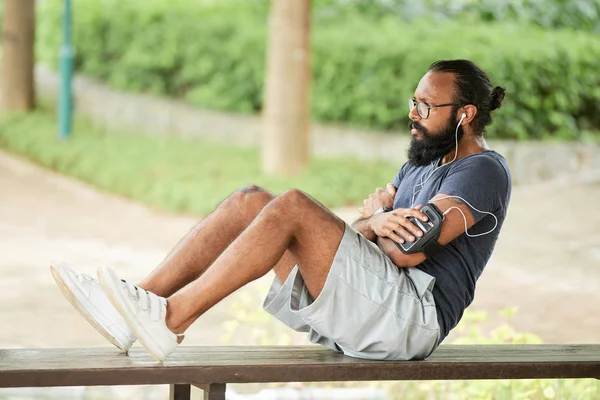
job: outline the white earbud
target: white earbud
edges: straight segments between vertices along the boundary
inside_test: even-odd
[[[462,113],[462,115],[459,123],[459,125],[461,121],[467,117],[466,113]]]

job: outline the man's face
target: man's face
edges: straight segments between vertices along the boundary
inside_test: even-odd
[[[429,164],[433,161],[449,153],[456,146],[457,106],[448,106],[429,109],[429,118],[423,118],[419,115],[416,107],[411,110],[409,114],[412,139],[408,154],[408,161],[417,166],[421,166]],[[415,92],[414,97],[417,101],[429,104],[433,106],[444,104],[453,103],[454,85],[454,78],[452,74],[429,71],[421,80]],[[458,141],[462,140],[463,132],[462,127],[458,128]]]

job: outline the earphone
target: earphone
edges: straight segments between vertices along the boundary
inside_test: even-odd
[[[494,231],[498,225],[498,219],[492,212],[482,211],[476,208],[463,198],[459,196],[448,196],[444,197],[438,198],[429,201],[433,202],[449,198],[457,198],[461,200],[474,210],[480,213],[485,214],[491,215],[495,220],[495,224],[493,228],[486,232],[478,234],[472,235],[468,233],[467,220],[466,216],[463,212],[459,207],[455,206],[449,208],[441,215],[445,216],[451,209],[456,209],[460,212],[463,217],[465,226],[465,233],[467,236],[472,238],[486,235]]]
[[[429,175],[425,180],[426,181],[421,180],[421,183],[414,186],[413,189],[413,195],[411,203],[411,207],[414,207],[414,203],[416,196],[420,191],[415,192],[416,187],[419,186],[422,188],[425,183],[430,179],[437,170],[452,163],[452,162],[456,160],[457,156],[458,148],[458,130],[462,122],[466,117],[466,113],[462,113],[461,117],[455,131],[455,155],[453,159],[449,162],[445,164],[433,169]],[[433,167],[433,162],[432,165]]]
[[[463,198],[459,196],[446,196],[437,199],[429,200],[433,202],[449,198],[457,198],[461,200],[477,212],[491,215],[495,221],[494,227],[490,230],[483,233],[472,235],[468,233],[467,220],[466,216],[460,208],[455,206],[448,208],[443,214],[444,217],[451,209],[457,209],[463,217],[465,226],[465,233],[467,236],[472,238],[486,235],[494,231],[498,225],[498,219],[492,212],[482,211],[476,208]],[[423,182],[421,177],[421,183],[414,186],[413,191],[412,203],[411,208],[413,208],[416,195],[421,191],[414,192],[417,186],[421,187],[430,179],[437,170],[452,163],[456,160],[458,151],[458,130],[463,120],[467,117],[466,113],[462,113],[461,117],[457,125],[455,133],[455,156],[451,161],[436,168],[435,167]]]

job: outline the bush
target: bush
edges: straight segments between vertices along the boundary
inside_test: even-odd
[[[74,5],[73,32],[76,49],[76,69],[82,73],[102,80],[120,89],[179,97],[198,105],[217,109],[251,113],[260,107],[263,69],[265,10],[260,12],[260,3],[256,3],[256,7],[238,6],[236,1],[230,1],[225,4],[177,0],[152,0],[143,5],[140,1],[80,0]],[[60,30],[61,2],[43,2],[38,8],[39,29],[38,40],[38,56],[56,68],[61,37]]]
[[[506,86],[508,93],[504,108],[495,114],[497,120],[488,133],[490,137],[513,138],[549,138],[572,139],[581,138],[600,128],[600,78],[596,71],[600,50],[600,39],[590,34],[566,31],[547,32],[538,28],[505,24],[463,24],[455,21],[438,24],[433,30],[429,21],[400,22],[394,17],[378,19],[376,24],[364,18],[347,16],[343,21],[322,14],[313,21],[312,42],[313,89],[312,114],[315,120],[387,130],[407,126],[407,101],[429,63],[442,58],[468,58],[476,62],[491,75],[494,84]],[[136,2],[119,2],[115,0],[80,0],[76,4],[74,34],[77,51],[77,69],[84,74],[98,78],[120,89],[164,95],[183,99],[193,104],[213,109],[250,113],[261,110],[267,27],[267,4],[262,0],[244,2],[231,0],[221,3],[191,0],[146,0],[143,7]],[[60,39],[60,2],[42,2],[39,8],[39,57],[56,67]]]
[[[342,17],[358,13],[376,18],[394,15],[402,20],[409,21],[415,18],[426,17],[439,20],[459,19],[464,22],[491,22],[495,21],[527,23],[550,29],[557,28],[570,28],[600,33],[600,0],[496,0],[422,0],[418,2],[407,0],[319,0],[317,10],[320,15]]]
[[[447,23],[434,30],[422,29],[426,22],[403,26],[390,19],[380,21],[376,29],[365,21],[353,21],[333,29],[317,29],[313,43],[314,73],[313,115],[323,121],[347,121],[352,124],[389,129],[406,126],[407,101],[427,67],[437,59],[464,58],[473,60],[489,73],[493,84],[507,87],[507,96],[504,108],[492,114],[496,122],[490,127],[489,136],[519,139],[557,137],[565,139],[580,138],[583,132],[600,128],[600,78],[597,72],[597,60],[600,53],[600,40],[590,35],[571,32],[546,32],[536,28],[508,25],[477,25],[465,26],[458,23]],[[349,40],[351,30],[360,33]]]

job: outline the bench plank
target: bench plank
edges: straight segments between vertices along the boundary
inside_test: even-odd
[[[183,384],[198,385],[220,383],[348,381],[383,380],[443,380],[481,379],[570,378],[600,378],[600,345],[442,345],[425,361],[396,362],[372,361],[350,358],[316,346],[273,346],[181,347],[163,364],[156,363],[142,348],[133,348],[128,356],[109,348],[67,349],[18,349],[0,350],[0,387],[81,386],[106,385]]]

